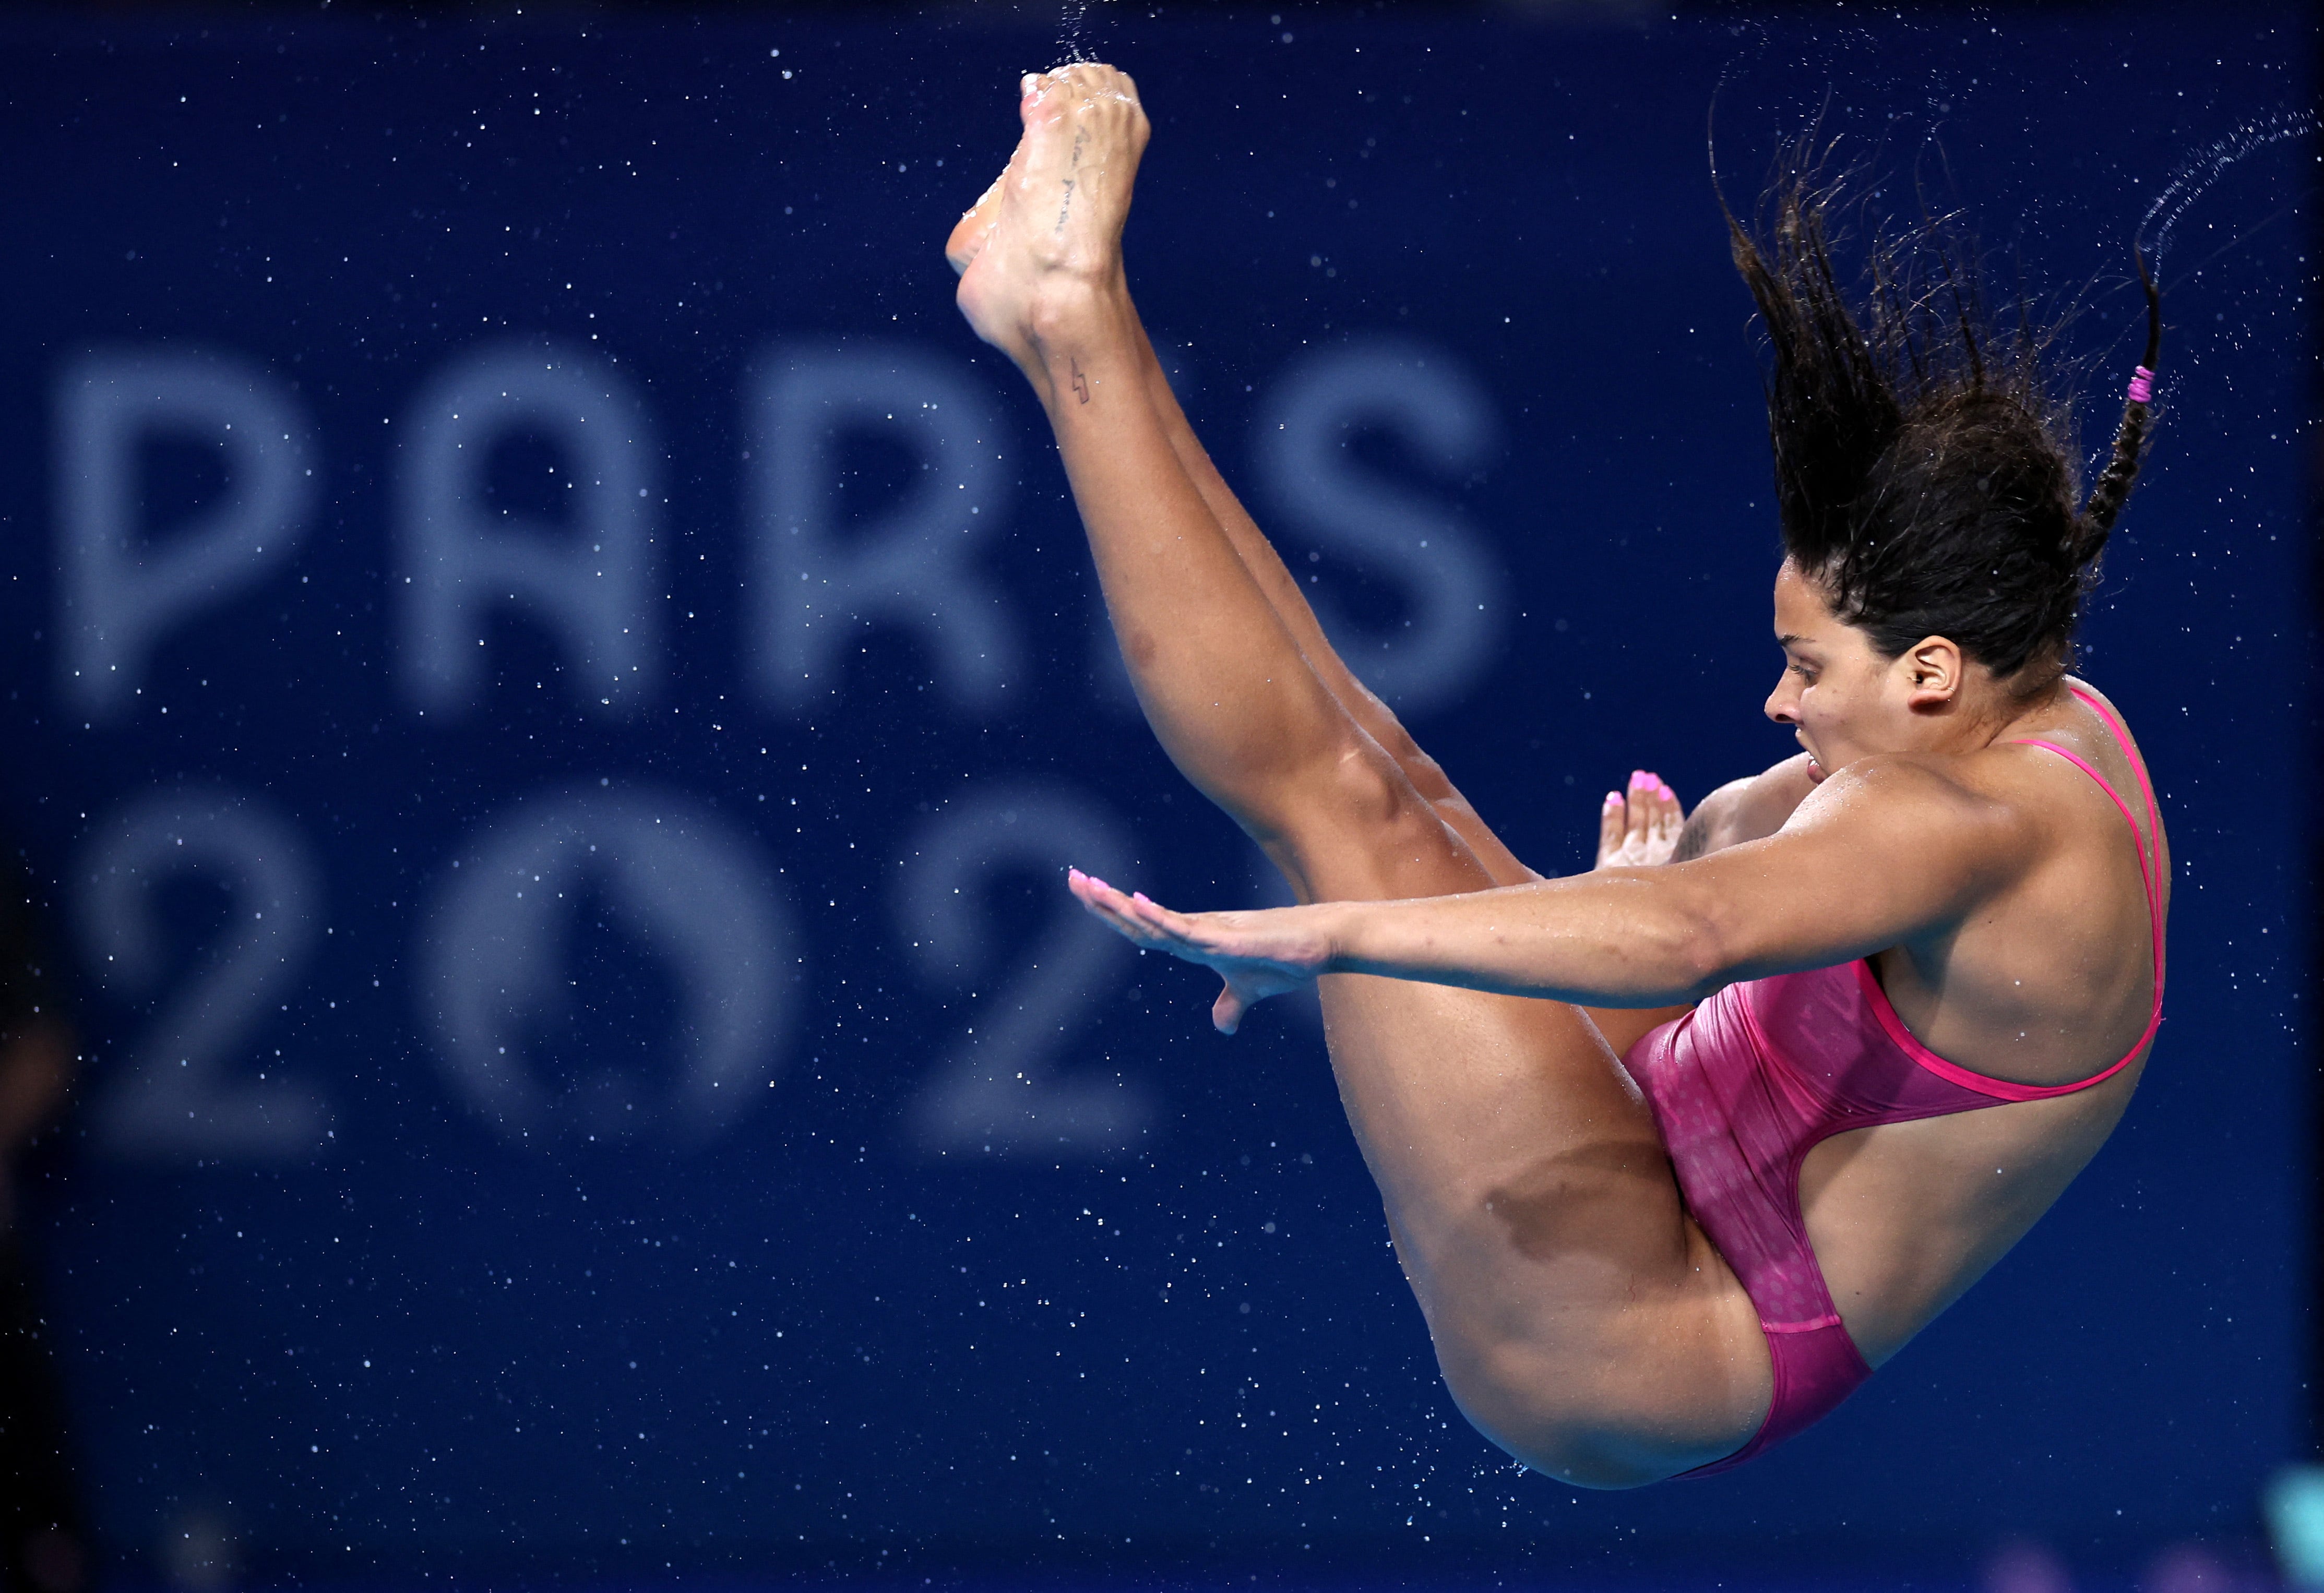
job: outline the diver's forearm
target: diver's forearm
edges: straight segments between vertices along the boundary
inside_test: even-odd
[[[1608,1008],[1658,1007],[1692,1001],[1721,982],[1715,916],[1696,891],[1660,870],[1608,870],[1586,875],[1466,894],[1397,901],[1329,903],[1309,910],[1324,914],[1330,971],[1360,973]]]

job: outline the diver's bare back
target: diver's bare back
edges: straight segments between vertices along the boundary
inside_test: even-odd
[[[2143,1072],[2149,963],[2146,916],[2134,837],[2152,822],[2133,800],[2135,831],[2096,783],[2064,778],[2031,747],[2005,744],[1941,760],[1932,770],[1969,800],[2048,831],[2043,859],[1991,907],[1928,949],[1895,948],[1873,959],[1888,999],[1905,1026],[1932,1051],[1993,1078],[2051,1087],[2085,1077],[2135,1051],[2130,1065],[2098,1086],[2050,1099],[1840,1133],[1809,1152],[1801,1170],[1801,1199],[1810,1237],[1850,1333],[1874,1367],[1882,1364],[1997,1262],[2054,1202],[2118,1123]],[[2010,730],[2067,746],[2106,775],[2114,792],[2136,793],[2144,782],[2090,708],[2069,696]],[[2167,909],[2170,853],[2163,826],[2153,822],[2157,881]]]

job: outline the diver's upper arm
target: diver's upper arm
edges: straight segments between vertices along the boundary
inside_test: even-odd
[[[1871,759],[1829,777],[1775,833],[1731,846],[1691,866],[1714,904],[1715,959],[1728,980],[1830,965],[1918,938],[1965,916],[1996,889],[2024,874],[2040,841],[2034,828],[2012,806],[1973,793],[1912,760]]]

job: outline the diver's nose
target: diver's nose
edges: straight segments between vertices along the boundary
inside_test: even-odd
[[[1788,670],[1780,677],[1777,685],[1770,693],[1764,704],[1764,712],[1768,718],[1778,723],[1796,727],[1799,723],[1797,705],[1797,691]]]

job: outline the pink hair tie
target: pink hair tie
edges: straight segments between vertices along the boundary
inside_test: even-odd
[[[2135,368],[2135,373],[2128,385],[2127,401],[2142,405],[2148,405],[2152,403],[2153,373],[2146,367],[2141,365]]]

